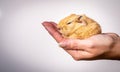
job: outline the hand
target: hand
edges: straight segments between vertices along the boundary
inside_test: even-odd
[[[62,37],[62,36],[59,32],[56,26],[56,23],[52,22],[43,22],[42,24],[51,35],[59,44],[60,46],[61,47],[68,53],[76,60],[89,60],[104,59],[118,59],[116,60],[120,59],[120,38],[117,34],[113,33],[104,33],[92,36],[92,37],[82,40],[78,39],[71,39]]]

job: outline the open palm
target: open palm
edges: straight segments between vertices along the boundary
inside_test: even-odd
[[[115,39],[111,36],[115,34],[111,33],[104,33],[92,36],[92,37],[82,40],[78,39],[71,39],[62,37],[61,33],[58,31],[57,24],[53,22],[43,22],[42,24],[55,40],[59,43],[60,47],[61,47],[67,52],[76,60],[88,60],[103,59],[107,57],[105,56],[109,57],[107,56],[112,53],[111,48],[112,48],[114,44],[113,40]]]

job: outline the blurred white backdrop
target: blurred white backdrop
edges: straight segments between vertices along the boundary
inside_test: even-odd
[[[101,25],[103,32],[114,32],[118,34],[120,34],[119,24],[120,18],[120,13],[119,15],[120,9],[120,1],[118,0],[67,0],[0,0],[0,72],[119,72],[120,70],[120,61],[112,60],[106,60],[86,61],[77,61],[73,60],[71,56],[68,54],[61,48],[58,45],[55,41],[48,33],[41,24],[44,21],[53,21],[57,23],[63,18],[73,13],[80,14],[85,14],[95,20]]]

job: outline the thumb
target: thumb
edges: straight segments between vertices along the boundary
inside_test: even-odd
[[[91,41],[87,40],[83,40],[73,39],[68,39],[61,41],[59,44],[59,46],[65,49],[72,50],[88,50],[88,48],[92,46],[92,45]]]
[[[68,46],[68,43],[66,42],[60,42],[59,45],[60,47],[64,48]]]
[[[66,40],[65,40],[59,43],[59,46],[65,49],[73,49],[75,44],[75,41],[70,39]]]
[[[70,48],[70,47],[72,43],[71,44],[70,40],[66,40],[59,43],[59,45],[60,47],[65,48]]]

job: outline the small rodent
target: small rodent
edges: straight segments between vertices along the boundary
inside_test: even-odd
[[[89,38],[89,37],[94,35],[102,33],[101,32],[101,28],[99,24],[97,22],[90,18],[85,15],[81,15],[71,14],[71,15],[66,17],[59,22],[57,26],[59,30],[59,31],[62,35],[63,37],[67,38],[71,38],[84,39]]]

